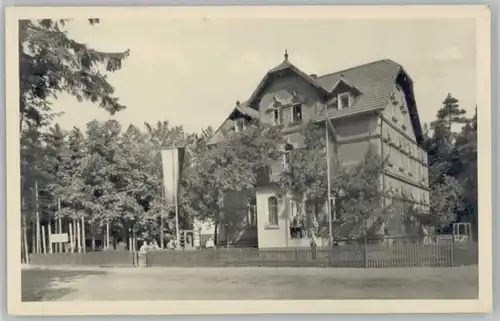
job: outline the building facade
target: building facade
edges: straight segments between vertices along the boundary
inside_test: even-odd
[[[243,103],[237,102],[233,111],[214,134],[210,143],[216,143],[234,132],[241,132],[255,118],[260,122],[281,127],[290,148],[300,148],[303,143],[302,128],[312,121],[323,125],[327,116],[335,130],[336,139],[335,152],[330,157],[338,157],[343,164],[353,164],[363,160],[369,147],[388,160],[386,169],[380,180],[381,188],[392,196],[386,202],[398,202],[404,198],[424,212],[429,206],[429,192],[427,155],[422,146],[423,136],[414,95],[412,80],[402,66],[390,60],[381,60],[321,76],[306,74],[290,62],[286,53],[285,60],[266,74],[248,100]],[[235,244],[257,245],[262,248],[308,246],[311,235],[296,228],[297,222],[307,210],[301,195],[290,195],[271,183],[258,187],[255,193],[241,192],[228,196],[223,215],[238,215],[244,218],[240,230],[230,232],[221,226],[219,240]],[[393,225],[389,222],[386,228],[394,235],[405,234],[397,218]],[[276,177],[287,163],[285,147],[283,161],[272,166],[271,175]],[[336,225],[336,231],[342,231],[345,222]]]

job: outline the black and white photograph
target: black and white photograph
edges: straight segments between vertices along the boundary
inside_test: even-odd
[[[194,301],[228,313],[266,313],[307,313],[404,312],[428,312],[448,309],[452,312],[486,312],[491,308],[490,13],[486,6],[308,7],[145,7],[136,12],[130,8],[7,8],[7,165],[9,304],[15,314],[133,314],[132,307],[144,314],[209,313],[187,302]]]

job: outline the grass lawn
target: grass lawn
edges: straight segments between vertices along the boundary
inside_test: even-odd
[[[478,295],[478,280],[477,267],[439,268],[338,269],[330,268],[236,268],[232,267],[222,268],[124,268],[104,269],[99,273],[88,271],[41,270],[23,271],[23,298],[38,300],[102,301],[107,300],[201,300],[302,299],[475,299]],[[48,281],[58,279],[57,285],[66,282],[66,286],[56,289],[47,286]]]

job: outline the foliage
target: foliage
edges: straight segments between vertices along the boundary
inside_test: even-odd
[[[443,183],[436,184],[431,187],[430,196],[430,201],[431,207],[430,212],[435,217],[438,224],[445,224],[456,220],[456,215],[462,208],[462,196],[463,192],[462,187],[458,181],[458,180],[450,176],[444,176]]]
[[[467,112],[459,107],[459,101],[449,93],[443,102],[443,106],[437,113],[437,121],[432,123],[436,124],[443,121],[446,125],[449,132],[453,124],[463,124],[468,120],[464,116]]]
[[[351,166],[342,166],[334,179],[335,194],[342,195],[344,213],[347,215],[352,215],[355,220],[364,220],[370,217],[378,216],[383,214],[382,204],[383,192],[380,187],[380,179],[384,166],[384,160],[380,158],[372,148],[369,148],[365,156],[364,160]]]
[[[349,165],[338,163],[334,153],[334,148],[331,148],[331,196],[335,196],[340,206],[334,210],[341,211],[343,219],[347,221],[362,223],[370,219],[367,224],[371,224],[384,216],[389,211],[389,207],[384,207],[382,200],[383,194],[380,188],[380,179],[384,166],[385,160],[381,159],[370,146],[365,156],[364,161]],[[301,195],[308,201],[312,201],[317,211],[322,203],[323,205],[327,198],[327,173],[325,139],[325,126],[314,124],[308,124],[303,132],[304,138],[304,145],[290,152],[290,161],[288,167],[281,173],[279,182],[282,189]],[[326,234],[327,215],[319,218],[319,228],[322,234]],[[362,224],[353,224],[351,228],[359,230],[350,232],[355,233],[362,229]],[[322,212],[326,215],[325,206]]]
[[[181,225],[189,229],[194,218],[210,219],[219,224],[238,225],[231,218],[220,215],[224,199],[230,193],[236,191],[249,191],[252,195],[259,184],[269,183],[273,166],[281,161],[284,139],[279,130],[256,123],[243,133],[233,133],[215,146],[207,143],[214,131],[209,127],[200,134],[189,134],[180,126],[172,126],[166,121],[145,125],[145,131],[131,125],[125,131],[117,121],[111,120],[105,122],[91,121],[85,131],[75,128],[67,132],[53,122],[56,116],[51,109],[50,100],[62,93],[68,93],[80,101],[91,101],[112,114],[125,108],[114,95],[114,89],[106,78],[108,74],[120,69],[129,52],[113,53],[100,52],[69,37],[65,30],[66,20],[23,20],[19,22],[20,58],[21,180],[24,217],[33,220],[36,181],[39,195],[38,205],[41,212],[71,218],[84,218],[98,228],[108,222],[126,234],[131,227],[135,233],[159,233],[150,227],[156,226],[158,217],[167,219],[167,230],[174,228],[171,204],[166,204],[163,195],[161,159],[161,150],[176,144],[186,146],[179,193],[179,206]],[[469,120],[456,98],[448,94],[425,136],[424,147],[428,153],[431,194],[431,213],[442,221],[467,220],[477,225],[477,113]],[[392,209],[384,204],[379,180],[385,163],[370,149],[363,162],[349,166],[332,161],[331,194],[337,197],[344,220],[366,223],[387,220]],[[284,189],[303,196],[319,205],[325,202],[327,193],[326,157],[324,125],[308,124],[304,129],[304,145],[290,152],[290,165],[278,174],[278,184]],[[62,212],[57,212],[57,199],[61,200]],[[454,125],[464,125],[458,133],[454,132]],[[99,19],[89,19],[90,24],[97,24]]]
[[[52,112],[49,100],[64,92],[76,97],[79,101],[88,100],[95,103],[112,114],[125,108],[114,95],[114,89],[109,83],[103,70],[107,72],[113,72],[120,69],[123,61],[129,54],[128,50],[121,53],[108,53],[98,51],[69,37],[65,29],[66,19],[59,20],[44,19],[40,20],[19,20],[19,45],[20,95],[20,116],[22,128],[33,128],[48,125],[54,116]],[[99,19],[89,19],[89,23],[94,24],[98,23]]]
[[[327,183],[326,185],[327,171],[325,141],[325,131],[324,126],[311,123],[307,124],[303,132],[304,138],[304,145],[290,151],[289,164],[280,174],[279,183],[282,189],[290,191],[294,193],[303,194],[306,199],[320,202],[326,200]]]
[[[429,172],[429,181],[431,189],[431,212],[438,216],[438,220],[442,222],[463,221],[471,222],[475,230],[477,227],[477,107],[474,115],[470,118],[465,117],[465,111],[459,107],[459,101],[449,94],[446,98],[441,109],[437,111],[436,120],[431,123],[432,132],[426,131],[424,146],[428,154]],[[461,130],[456,133],[453,129],[453,125],[462,125]]]
[[[279,146],[282,138],[277,129],[256,124],[242,133],[235,133],[223,141],[214,145],[207,145],[204,140],[196,142],[194,150],[196,162],[196,166],[192,166],[189,171],[184,173],[183,185],[185,192],[185,197],[189,198],[188,204],[190,211],[201,219],[211,219],[217,224],[221,223],[222,218],[219,214],[222,210],[224,198],[229,192],[248,190],[253,191],[260,180],[268,178],[270,166],[280,158]]]

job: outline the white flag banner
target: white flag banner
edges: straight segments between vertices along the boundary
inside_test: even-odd
[[[180,177],[184,155],[184,148],[172,148],[170,149],[162,150],[161,152],[163,171],[163,176],[165,196],[165,201],[170,205],[175,205],[178,192]]]

